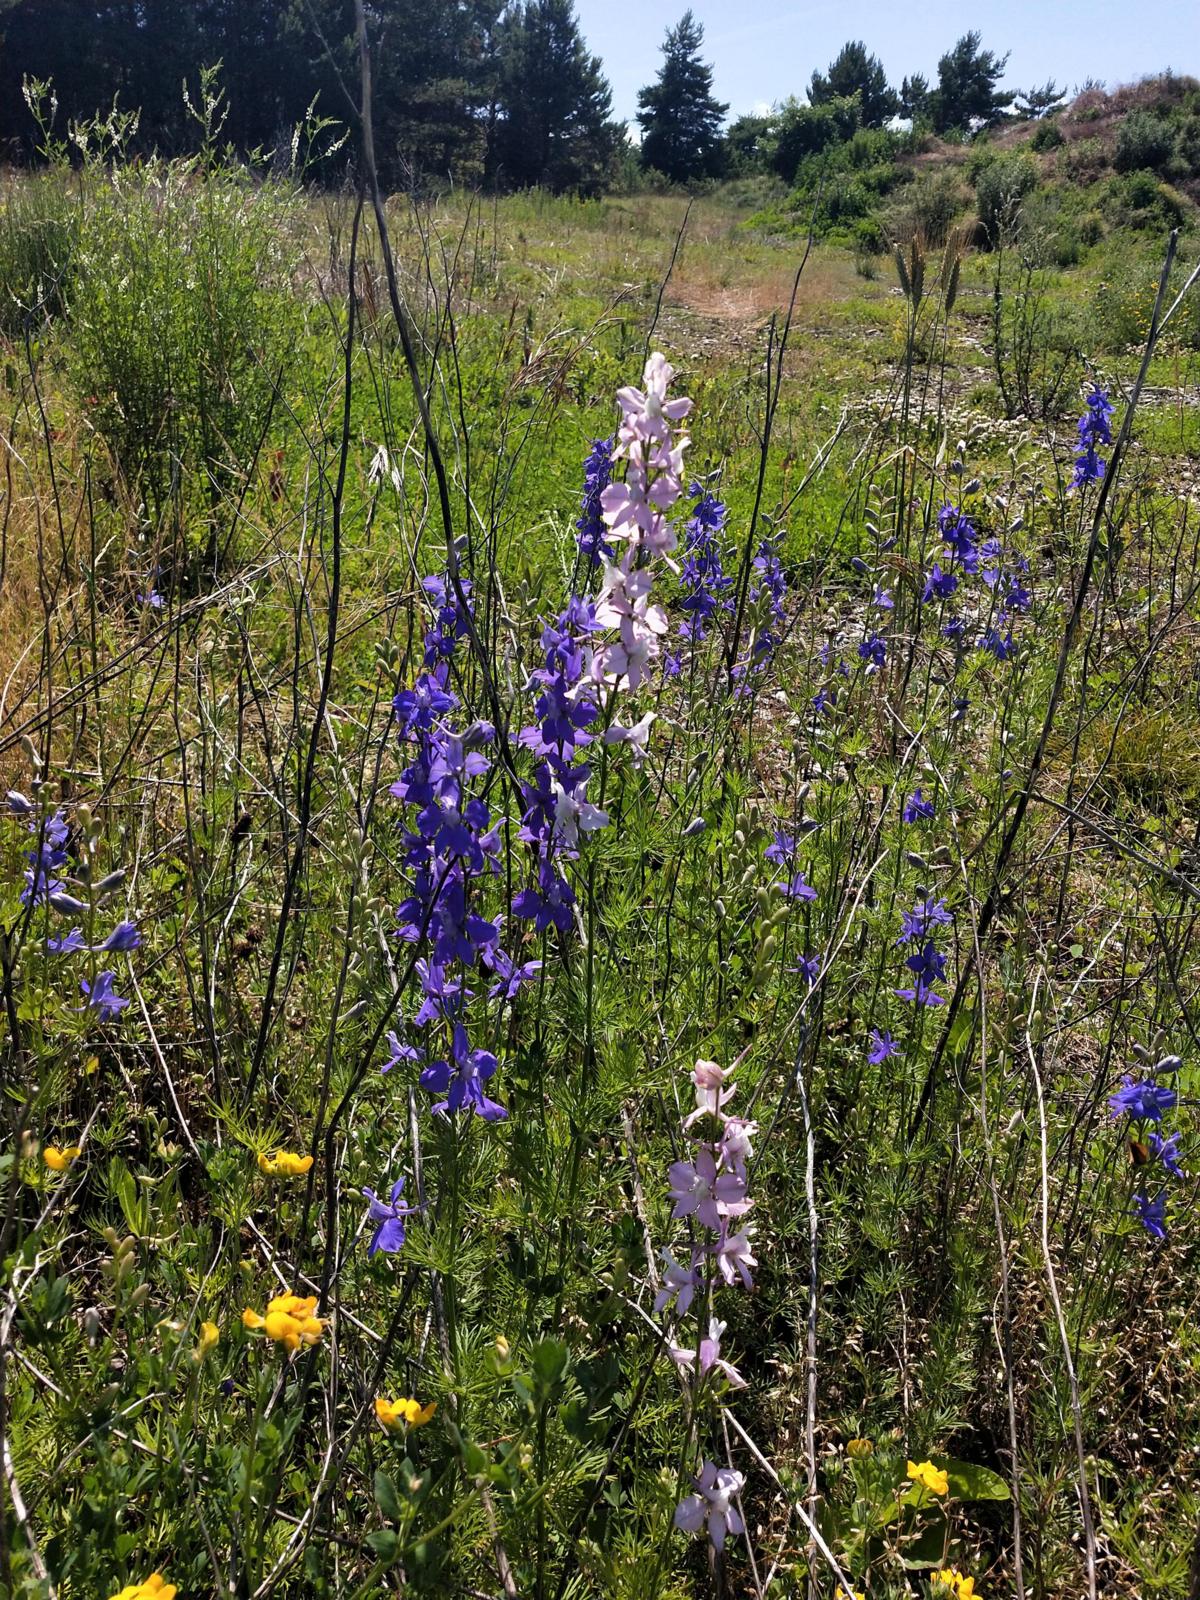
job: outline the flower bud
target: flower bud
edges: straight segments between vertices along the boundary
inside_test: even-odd
[[[682,838],[690,838],[695,837],[703,833],[706,829],[707,825],[706,820],[702,817],[695,817],[682,832]]]
[[[107,874],[94,885],[97,894],[107,893],[119,887],[125,880],[127,876],[127,869],[123,868],[118,868]]]
[[[49,902],[55,911],[65,915],[75,915],[85,913],[88,909],[87,903],[62,891],[50,893]]]

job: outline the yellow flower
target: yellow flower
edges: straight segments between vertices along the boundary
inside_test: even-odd
[[[60,1173],[66,1170],[81,1154],[81,1147],[72,1146],[62,1149],[52,1145],[44,1147],[42,1154],[45,1165],[53,1172]]]
[[[846,1448],[848,1455],[855,1460],[861,1460],[869,1458],[873,1453],[874,1447],[872,1441],[866,1438],[856,1438],[848,1440]]]
[[[175,1585],[166,1583],[160,1573],[154,1572],[143,1582],[123,1587],[118,1593],[110,1597],[110,1600],[175,1600],[177,1589]]]
[[[311,1154],[303,1156],[280,1149],[275,1151],[270,1157],[260,1152],[257,1157],[258,1166],[263,1173],[272,1177],[295,1177],[305,1175],[312,1167],[314,1158]]]
[[[948,1491],[948,1477],[944,1471],[937,1468],[928,1460],[918,1464],[909,1460],[907,1464],[907,1476],[935,1495],[945,1495]]]
[[[835,1600],[865,1600],[865,1596],[862,1592],[853,1590],[848,1593],[843,1587],[839,1585],[836,1594]]]
[[[219,1342],[220,1335],[218,1326],[214,1323],[209,1321],[203,1321],[201,1326],[199,1339],[195,1348],[192,1353],[193,1360],[198,1364],[203,1362],[208,1354]]]
[[[243,1324],[248,1330],[263,1330],[269,1339],[283,1344],[293,1354],[303,1344],[310,1346],[316,1345],[322,1337],[326,1323],[314,1315],[317,1302],[316,1296],[300,1297],[288,1292],[269,1301],[265,1317],[248,1308],[243,1313]]]
[[[940,1585],[956,1600],[980,1600],[974,1585],[974,1578],[965,1576],[957,1569],[944,1569],[935,1573],[932,1580],[934,1587]]]
[[[391,1401],[377,1396],[374,1403],[377,1420],[389,1432],[423,1426],[430,1421],[436,1410],[436,1401],[422,1407],[416,1399],[406,1398]]]

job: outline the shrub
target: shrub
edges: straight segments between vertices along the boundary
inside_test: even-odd
[[[1130,228],[1139,231],[1161,232],[1179,225],[1186,219],[1187,207],[1183,197],[1169,185],[1158,180],[1149,171],[1140,171],[1111,179],[1104,200],[1104,215],[1113,226]]]
[[[1015,227],[1019,219],[1022,199],[1038,184],[1038,171],[1036,162],[1026,151],[1000,156],[983,169],[975,183],[980,222],[991,245],[996,245],[1004,233]]]
[[[19,338],[26,326],[59,313],[63,308],[79,235],[79,206],[69,192],[66,171],[55,168],[49,172],[18,178],[10,184],[0,211],[0,332],[11,338]]]
[[[1061,146],[1064,142],[1064,138],[1056,120],[1051,119],[1039,123],[1035,129],[1030,141],[1030,148],[1038,152],[1045,152]]]
[[[288,367],[297,341],[298,307],[289,289],[293,259],[287,244],[286,191],[273,185],[255,186],[240,170],[188,161],[116,169],[109,180],[95,170],[70,307],[74,324],[69,366],[78,392],[93,401],[91,415],[128,479],[161,504],[175,463],[204,471],[213,487],[248,465],[263,427],[277,381]]]
[[[894,239],[906,241],[919,231],[930,245],[939,246],[944,243],[952,225],[963,209],[964,197],[956,172],[951,168],[924,174],[913,182],[905,193],[903,204],[896,207],[889,220],[889,231]]]
[[[1189,115],[1181,124],[1176,134],[1170,168],[1172,175],[1182,179],[1200,179],[1200,115]]]
[[[847,141],[858,130],[860,113],[857,97],[837,97],[819,106],[811,106],[792,101],[783,108],[778,119],[771,158],[774,169],[789,182],[793,180],[802,161],[807,157],[821,153],[831,146]]]
[[[1174,141],[1172,128],[1164,118],[1152,112],[1134,109],[1123,119],[1118,130],[1113,162],[1117,172],[1128,173],[1144,169],[1157,170],[1164,166],[1172,152]]]

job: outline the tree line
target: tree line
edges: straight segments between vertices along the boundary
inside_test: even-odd
[[[639,165],[682,184],[757,167],[780,170],[858,127],[880,127],[899,114],[938,133],[994,121],[1012,98],[998,88],[1008,58],[983,49],[978,32],[968,32],[939,60],[935,81],[917,74],[893,88],[880,61],[859,41],[849,41],[825,71],[813,71],[805,102],[792,98],[766,117],[740,117],[726,130],[726,106],[713,96],[713,66],[703,58],[703,29],[689,10],[665,35],[658,74],[638,95],[639,147],[613,115],[611,91],[600,61],[587,47],[571,0],[368,0],[367,13],[374,54],[376,140],[386,179],[393,187],[428,181],[597,193],[612,183],[620,167]],[[0,149],[15,158],[35,148],[35,129],[20,92],[26,77],[52,82],[60,123],[89,119],[113,103],[139,112],[136,147],[174,154],[194,147],[198,130],[181,85],[197,86],[201,69],[218,62],[228,110],[222,136],[243,154],[281,148],[314,104],[320,115],[354,123],[357,77],[353,0],[0,0]],[[1026,114],[1040,115],[1063,99],[1052,83],[1023,97]]]

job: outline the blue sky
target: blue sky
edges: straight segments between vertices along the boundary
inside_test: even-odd
[[[970,6],[939,0],[859,4],[822,0],[790,5],[786,0],[693,0],[692,9],[705,28],[705,56],[715,67],[714,91],[736,115],[804,91],[814,66],[823,69],[847,38],[861,38],[882,60],[893,83],[918,70],[934,79],[937,60],[968,27],[980,30],[986,48],[1011,53],[1005,84],[1018,89],[1053,78],[1070,89],[1091,76],[1112,86],[1166,68],[1200,75],[1200,35],[1192,0],[975,0]],[[627,121],[635,115],[637,90],[657,73],[663,34],[686,10],[686,0],[575,0],[588,47],[602,58],[614,94],[614,112]]]

